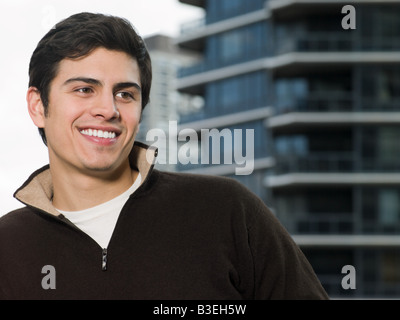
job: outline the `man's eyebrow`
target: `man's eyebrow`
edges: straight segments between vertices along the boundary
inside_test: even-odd
[[[71,78],[65,81],[64,84],[65,85],[69,84],[73,82],[83,82],[94,85],[98,86],[102,86],[103,84],[101,81],[93,78],[81,77],[74,77],[76,78]],[[127,88],[132,87],[136,88],[139,91],[141,91],[141,88],[138,83],[134,82],[120,82],[122,83],[118,83],[113,86],[114,91],[116,91]]]
[[[119,90],[128,88],[132,87],[136,88],[140,93],[141,91],[141,87],[135,82],[120,82],[122,83],[118,83],[113,86],[114,91],[119,91]]]
[[[65,81],[63,85],[65,85],[69,84],[73,82],[83,82],[94,85],[102,85],[102,82],[98,80],[93,78],[81,77],[74,77],[76,78],[71,78]]]

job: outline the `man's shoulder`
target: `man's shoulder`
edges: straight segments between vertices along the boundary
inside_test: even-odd
[[[275,216],[265,202],[244,184],[232,177],[197,174],[193,173],[157,171],[159,176],[156,196],[168,202],[168,206],[174,204],[183,208],[190,208],[192,214],[195,211],[200,212],[205,222],[207,216],[215,216],[217,211],[219,217],[226,217],[230,221],[232,219],[246,223],[248,227],[261,224],[268,230],[275,227],[278,221]]]
[[[235,179],[230,177],[203,174],[180,172],[173,172],[159,171],[158,173],[161,179],[162,183],[170,184],[175,187],[181,188],[202,189],[206,188],[210,190],[210,189],[214,188],[233,191],[231,190],[235,189],[238,191],[248,191],[246,187]]]
[[[231,177],[210,175],[193,173],[177,172],[171,172],[159,171],[157,174],[159,175],[158,184],[158,190],[167,193],[173,197],[185,197],[193,200],[197,199],[203,201],[208,201],[211,203],[221,202],[235,204],[233,203],[251,204],[260,207],[265,207],[265,203],[251,190],[246,186],[237,180]]]
[[[24,225],[30,225],[29,218],[29,217],[34,218],[34,215],[32,214],[32,210],[27,207],[21,207],[23,208],[16,209],[5,214],[1,216],[0,217],[0,235],[8,230],[13,230],[15,231],[17,227],[20,227]],[[20,223],[23,222],[23,224]]]

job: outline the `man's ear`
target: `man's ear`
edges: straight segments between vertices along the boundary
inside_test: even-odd
[[[29,115],[34,123],[38,128],[44,128],[44,118],[45,120],[44,108],[40,95],[40,93],[38,89],[34,87],[29,87],[26,97]]]

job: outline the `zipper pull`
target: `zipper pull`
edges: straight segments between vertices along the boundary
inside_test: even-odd
[[[102,251],[102,271],[106,271],[107,269],[107,250],[105,247]]]

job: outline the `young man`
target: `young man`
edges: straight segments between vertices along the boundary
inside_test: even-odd
[[[89,13],[75,14],[57,24],[39,43],[31,58],[29,74],[30,78],[27,100],[29,113],[48,148],[50,164],[33,173],[14,195],[26,206],[0,218],[0,299],[329,299],[307,260],[290,236],[261,200],[234,180],[219,177],[160,172],[147,159],[156,157],[156,150],[135,141],[142,112],[149,99],[151,80],[151,62],[143,41],[127,21],[116,17]]]

